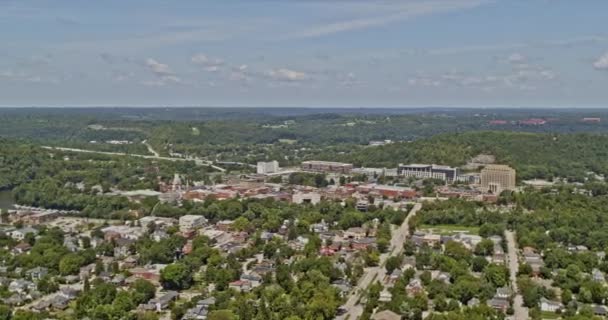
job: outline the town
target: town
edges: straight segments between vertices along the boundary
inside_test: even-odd
[[[556,299],[557,291],[546,278],[559,276],[545,265],[540,248],[529,245],[520,247],[512,232],[496,221],[470,226],[457,219],[452,224],[432,215],[436,211],[469,210],[468,203],[490,215],[513,209],[504,195],[532,192],[549,184],[533,180],[517,186],[516,171],[507,165],[495,164],[492,156],[479,155],[465,169],[435,164],[402,164],[395,168],[356,168],[352,164],[326,161],[303,161],[299,167],[280,168],[278,161],[258,162],[255,173],[226,174],[212,184],[192,181],[177,173],[167,181],[159,181],[157,190],[111,191],[107,193],[124,195],[131,203],[154,202],[148,214],[133,208],[126,219],[105,219],[81,217],[78,212],[16,205],[2,213],[2,232],[7,253],[0,269],[5,290],[4,302],[18,313],[62,317],[69,316],[98,318],[107,313],[146,319],[212,319],[226,313],[247,320],[252,314],[245,304],[267,304],[268,319],[287,312],[264,297],[272,292],[290,290],[304,281],[317,284],[318,291],[309,293],[307,301],[319,301],[319,305],[311,309],[302,306],[305,318],[368,319],[438,319],[447,312],[475,312],[486,318],[524,319],[569,311],[568,301]],[[522,274],[529,276],[527,286],[543,291],[536,298],[522,297]],[[604,273],[595,267],[589,276],[595,284],[605,285]],[[602,303],[590,308],[592,314],[605,315],[608,310]],[[575,254],[590,252],[584,245],[566,248]],[[592,291],[588,302],[601,302]],[[582,277],[569,269],[565,276]]]

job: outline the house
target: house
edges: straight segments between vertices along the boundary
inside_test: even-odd
[[[352,287],[350,283],[347,280],[343,279],[341,280],[337,280],[333,282],[332,281],[332,286],[338,289],[341,297],[344,297],[351,291]]]
[[[30,251],[32,247],[29,243],[25,242],[21,242],[14,247],[12,251],[15,254],[22,254]]]
[[[234,221],[230,220],[223,220],[216,223],[216,228],[221,231],[229,231],[232,229],[232,225]]]
[[[251,290],[252,286],[250,281],[246,280],[239,280],[229,283],[229,288],[232,289],[233,289],[239,292],[248,292]]]
[[[423,292],[424,290],[423,286],[420,280],[420,279],[415,278],[411,280],[406,287],[406,291],[408,294],[409,295],[415,295]]]
[[[401,316],[389,310],[385,310],[375,314],[370,318],[373,320],[401,320]]]
[[[33,282],[21,279],[19,279],[11,281],[8,287],[9,292],[16,293],[25,293],[36,289],[37,287]]]
[[[4,299],[4,303],[13,306],[23,305],[26,301],[27,300],[24,294],[15,294],[12,295],[8,298]]]
[[[59,310],[63,310],[67,309],[70,299],[62,295],[57,294],[53,297],[50,302],[53,309]]]
[[[359,227],[354,227],[347,229],[344,233],[344,238],[356,240],[358,240],[366,237],[367,233],[367,230],[363,228]]]
[[[316,223],[311,225],[310,228],[311,231],[317,233],[321,233],[329,231],[329,225],[324,221],[326,220],[322,220],[320,223]]]
[[[114,257],[119,258],[124,258],[130,255],[131,254],[131,250],[135,244],[135,240],[126,238],[119,238],[115,240],[114,255]]]
[[[208,315],[209,311],[207,307],[199,304],[197,303],[195,306],[187,310],[182,319],[187,320],[206,320]]]
[[[384,290],[380,293],[379,300],[381,302],[390,302],[392,299],[392,294],[386,289],[388,288],[384,288]]]
[[[38,230],[35,229],[30,227],[23,227],[25,228],[18,229],[11,232],[10,231],[10,236],[17,241],[21,241],[24,240],[27,234],[33,234],[34,236],[38,235]]]
[[[144,305],[140,305],[141,309],[159,312],[168,309],[171,303],[172,302],[178,299],[179,295],[176,291],[169,291],[157,298],[151,299],[148,303]]]
[[[93,263],[88,265],[87,265],[80,268],[79,271],[79,275],[82,280],[83,280],[92,276],[95,272],[96,265]]]
[[[608,307],[607,307],[603,305],[597,305],[593,306],[594,315],[605,317],[607,314],[608,316]]]
[[[597,269],[593,269],[592,272],[592,277],[593,281],[598,282],[603,282],[605,281],[605,277],[603,273],[599,270]]]
[[[368,238],[362,238],[354,240],[351,244],[351,247],[355,250],[365,250],[369,247],[372,247],[376,245],[376,239],[371,237],[366,237]]]
[[[261,285],[263,281],[262,277],[254,273],[246,273],[241,275],[240,280],[245,281],[249,281],[251,288],[255,288]]]
[[[480,302],[479,299],[475,298],[470,299],[467,303],[467,306],[470,307],[474,307],[478,306]]]
[[[496,310],[506,313],[506,312],[509,307],[509,303],[508,299],[495,297],[493,298],[487,302],[488,306],[489,306]]]
[[[203,216],[199,215],[185,215],[179,218],[179,226],[180,232],[186,232],[196,230],[202,227],[207,223],[207,219]]]
[[[560,302],[554,301],[549,300],[543,297],[540,300],[540,307],[541,311],[546,312],[557,312],[555,311],[560,310],[564,307],[563,306]]]
[[[30,269],[25,272],[26,276],[27,276],[32,280],[40,280],[46,276],[49,273],[48,268],[42,267],[36,267],[31,269]]]
[[[501,288],[497,288],[495,296],[496,298],[507,299],[512,295],[512,292],[510,288],[506,287],[499,287]]]

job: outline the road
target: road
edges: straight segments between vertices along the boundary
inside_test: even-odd
[[[412,209],[400,227],[392,232],[391,242],[389,252],[381,255],[379,265],[376,267],[371,267],[366,269],[363,275],[360,279],[357,285],[351,292],[351,294],[346,303],[341,307],[348,311],[340,316],[336,317],[337,320],[345,320],[343,319],[355,320],[359,318],[363,312],[363,306],[357,303],[360,297],[374,280],[381,280],[385,278],[386,274],[386,270],[384,267],[385,262],[390,256],[394,256],[400,253],[403,249],[404,242],[409,235],[409,220],[419,211],[422,206],[419,202]]]
[[[160,154],[153,149],[151,145],[146,141],[148,140],[145,140],[141,143],[143,144],[147,147],[148,151],[154,155],[154,156],[159,157],[160,157]]]
[[[110,152],[91,150],[72,148],[58,147],[42,146],[42,148],[50,150],[56,150],[73,152],[82,153],[87,153],[107,155],[125,156],[129,156],[147,159],[154,159],[172,161],[194,161],[197,165],[210,167],[219,171],[223,172],[227,171],[225,169],[214,165],[212,161],[197,159],[176,158],[170,157],[165,157],[154,155],[150,155],[130,154],[118,152]]]
[[[508,255],[507,256],[507,261],[510,273],[510,277],[511,285],[513,290],[516,294],[513,303],[514,312],[513,319],[516,320],[524,320],[528,319],[528,308],[523,306],[523,299],[521,295],[518,290],[517,283],[517,274],[519,266],[519,262],[517,256],[517,245],[515,241],[515,235],[513,231],[505,230],[505,238],[507,242]]]

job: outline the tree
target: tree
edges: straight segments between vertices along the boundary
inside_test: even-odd
[[[192,278],[191,273],[187,266],[182,263],[176,263],[166,266],[161,272],[160,282],[165,289],[174,290],[181,290],[189,288],[192,282]]]
[[[63,275],[71,275],[79,273],[79,269],[85,261],[85,260],[82,256],[75,253],[70,254],[66,255],[60,260],[59,265],[59,272]]]
[[[216,310],[210,312],[208,318],[206,319],[211,320],[237,320],[237,318],[235,314],[230,310]]]
[[[478,243],[475,248],[474,253],[477,255],[485,256],[489,256],[493,254],[494,246],[494,244],[492,240],[488,239],[484,239]]]
[[[137,279],[131,287],[133,291],[133,298],[137,304],[141,304],[146,302],[153,298],[155,295],[156,288],[152,283],[146,280],[142,279]]]
[[[471,257],[471,253],[470,252],[462,243],[450,240],[450,241],[446,242],[445,247],[444,254],[449,257],[453,258],[456,260],[463,260],[468,262]]]
[[[401,256],[390,256],[386,261],[385,267],[387,271],[387,274],[394,272],[392,271],[399,268],[401,264],[402,258]]]
[[[490,283],[496,287],[502,287],[507,285],[509,276],[509,270],[503,265],[494,264],[490,264],[485,268],[484,275],[485,279]]]
[[[486,258],[479,256],[477,256],[472,259],[472,270],[475,272],[482,272],[489,263],[486,259]]]

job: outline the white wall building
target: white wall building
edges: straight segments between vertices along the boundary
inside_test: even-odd
[[[264,174],[275,173],[279,171],[279,164],[275,159],[274,161],[266,162],[258,162],[257,165],[257,173],[260,174]]]
[[[293,194],[292,198],[292,202],[297,204],[308,203],[312,204],[314,205],[319,203],[321,199],[321,195],[319,193],[315,192],[297,192]]]

